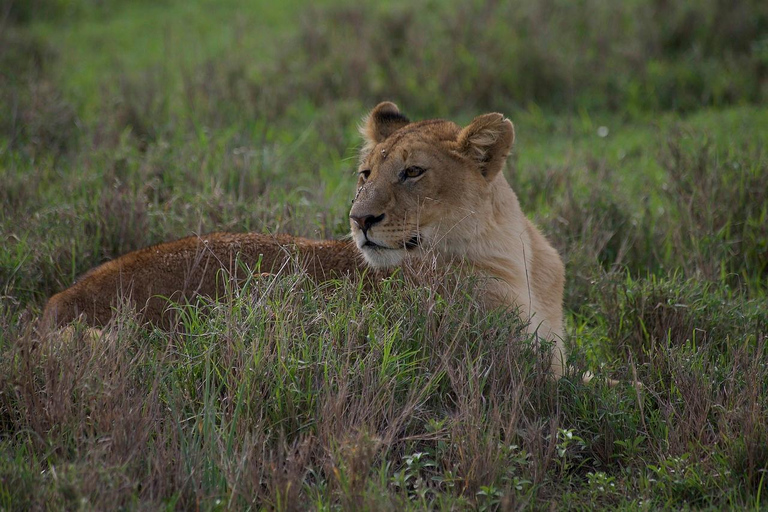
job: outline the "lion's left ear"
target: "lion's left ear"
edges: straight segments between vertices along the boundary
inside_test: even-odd
[[[375,107],[364,119],[360,130],[366,142],[366,146],[372,147],[388,138],[394,132],[410,123],[409,119],[399,111],[398,107],[394,103],[388,102],[382,102]]]
[[[457,141],[461,152],[478,164],[484,177],[488,180],[492,180],[503,167],[507,157],[513,145],[515,136],[512,122],[499,113],[491,113],[476,117],[467,127],[460,132]]]

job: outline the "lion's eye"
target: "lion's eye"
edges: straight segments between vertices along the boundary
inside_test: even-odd
[[[363,170],[358,173],[361,178],[362,176],[363,181],[367,181],[371,173],[371,170],[365,169],[367,170]]]
[[[425,169],[417,166],[412,166],[405,169],[401,172],[401,179],[404,180],[410,178],[415,178],[421,175],[425,172]]]

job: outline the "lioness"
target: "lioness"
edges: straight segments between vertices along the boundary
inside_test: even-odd
[[[551,372],[557,378],[564,373],[564,357],[562,303],[565,268],[557,252],[522,212],[517,198],[501,172],[514,141],[513,123],[497,112],[479,116],[464,128],[444,119],[411,123],[392,102],[384,102],[373,108],[360,127],[365,143],[360,156],[358,188],[350,213],[352,241],[316,241],[280,235],[217,233],[200,237],[191,237],[132,252],[89,271],[73,286],[49,299],[42,321],[49,325],[62,325],[82,314],[90,324],[106,324],[120,298],[131,300],[147,320],[161,325],[169,319],[167,298],[180,299],[199,294],[214,295],[222,290],[223,276],[234,277],[243,270],[234,264],[236,255],[252,270],[275,272],[294,259],[317,280],[359,272],[367,265],[376,269],[395,267],[412,258],[434,258],[437,263],[463,262],[482,277],[482,299],[487,306],[515,309],[529,324],[529,332],[554,342]]]

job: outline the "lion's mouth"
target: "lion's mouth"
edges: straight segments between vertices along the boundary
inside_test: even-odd
[[[414,235],[412,238],[405,242],[405,247],[407,250],[411,250],[416,248],[420,246],[421,241],[420,237],[418,235]]]
[[[405,242],[404,242],[402,247],[389,247],[377,244],[366,237],[366,241],[362,244],[362,248],[377,250],[396,250],[404,248],[407,250],[415,249],[419,247],[421,243],[421,239],[418,235],[414,235],[414,236]]]

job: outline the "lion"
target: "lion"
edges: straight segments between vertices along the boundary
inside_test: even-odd
[[[502,172],[516,137],[512,122],[497,112],[478,116],[466,128],[442,119],[411,122],[391,101],[377,105],[364,119],[360,129],[364,141],[359,160],[357,191],[349,214],[351,238],[344,240],[312,240],[284,235],[216,233],[191,237],[138,250],[98,266],[81,277],[74,285],[50,298],[43,313],[44,325],[62,326],[81,316],[89,325],[106,325],[120,301],[129,301],[146,321],[160,325],[170,325],[173,315],[168,300],[189,300],[197,295],[218,296],[229,281],[244,278],[248,272],[276,273],[294,261],[315,280],[389,271],[411,261],[430,259],[438,266],[465,265],[481,278],[481,302],[487,307],[506,308],[519,314],[531,335],[552,342],[551,374],[557,379],[565,373],[563,311],[564,265],[557,251],[523,213],[517,197]]]

